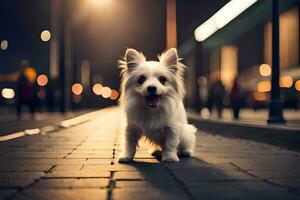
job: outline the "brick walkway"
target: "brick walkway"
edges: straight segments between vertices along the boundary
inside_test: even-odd
[[[142,145],[139,149],[134,163],[125,165],[116,163],[119,150],[119,139],[117,131],[120,115],[117,108],[108,108],[100,111],[93,115],[91,120],[73,127],[61,129],[51,133],[28,136],[0,143],[0,199],[65,199],[120,199],[124,200],[147,199],[263,199],[300,199],[300,154],[253,142],[213,136],[202,132],[197,133],[197,141],[195,158],[183,159],[178,163],[168,164],[162,164],[148,154],[146,147]]]

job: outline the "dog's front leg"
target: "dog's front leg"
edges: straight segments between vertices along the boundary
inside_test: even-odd
[[[126,129],[125,136],[125,137],[123,140],[123,149],[120,157],[119,158],[119,162],[121,163],[130,162],[132,161],[134,157],[136,152],[136,148],[138,144],[138,142],[141,136],[141,132],[143,132],[137,127],[128,125]]]
[[[165,162],[178,162],[179,160],[177,153],[177,148],[179,144],[179,134],[175,132],[177,131],[170,129],[172,128],[165,128],[166,139],[165,140],[163,145],[162,146],[162,161]]]

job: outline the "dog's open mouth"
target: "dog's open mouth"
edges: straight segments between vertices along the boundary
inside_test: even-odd
[[[146,103],[149,107],[153,108],[157,108],[159,103],[160,95],[152,94],[153,95],[148,95],[144,97]]]

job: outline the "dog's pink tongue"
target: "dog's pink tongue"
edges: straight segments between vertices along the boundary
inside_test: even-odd
[[[147,96],[145,99],[146,102],[148,106],[152,107],[153,108],[157,108],[158,106],[159,100],[159,96],[157,95],[149,95],[151,96]]]

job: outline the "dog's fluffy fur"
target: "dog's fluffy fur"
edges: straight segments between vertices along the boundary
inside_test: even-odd
[[[171,48],[160,56],[158,61],[147,61],[143,54],[133,49],[127,49],[123,60],[119,61],[122,79],[120,104],[124,110],[123,135],[123,150],[119,158],[119,162],[128,162],[132,161],[135,155],[139,139],[143,136],[158,148],[157,150],[161,150],[162,161],[171,162],[179,161],[178,156],[191,156],[194,148],[196,128],[192,125],[188,124],[185,109],[183,104],[183,100],[185,95],[185,89],[183,77],[185,66],[181,63],[175,48]]]

